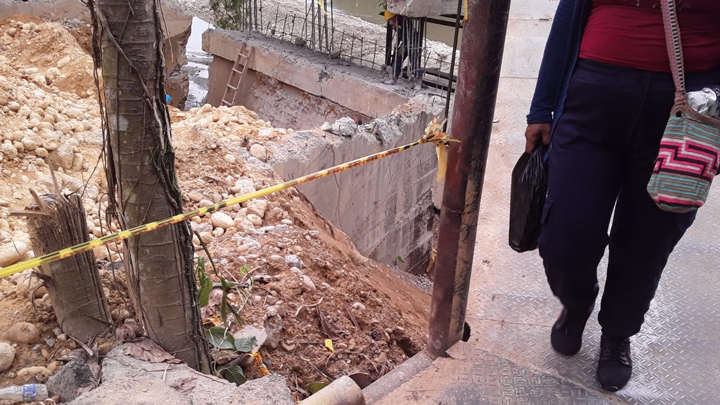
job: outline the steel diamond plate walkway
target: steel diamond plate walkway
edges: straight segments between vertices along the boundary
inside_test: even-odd
[[[583,347],[578,355],[568,358],[555,354],[549,345],[549,331],[561,307],[548,288],[537,252],[517,254],[508,247],[507,238],[510,175],[512,167],[524,148],[525,116],[533,90],[544,43],[557,2],[549,0],[515,0],[512,7],[496,116],[501,121],[495,125],[483,195],[467,320],[472,328],[471,340],[451,348],[451,358],[436,360],[431,367],[379,402],[383,404],[596,404],[617,403],[640,404],[720,404],[720,187],[716,184],[707,205],[700,210],[697,220],[673,253],[641,332],[632,341],[634,365],[633,377],[626,388],[614,394],[601,391],[595,379],[595,370],[599,352],[600,327],[597,322],[599,299],[584,336]],[[598,271],[603,285],[606,262],[604,258]]]

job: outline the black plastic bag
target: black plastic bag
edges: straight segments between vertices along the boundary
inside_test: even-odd
[[[511,190],[509,238],[510,247],[517,252],[531,251],[537,248],[538,239],[541,231],[541,223],[543,207],[545,203],[547,191],[547,169],[543,158],[546,151],[546,147],[538,147],[532,152],[523,154],[516,164],[512,173]]]

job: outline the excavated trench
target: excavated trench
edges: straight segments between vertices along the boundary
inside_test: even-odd
[[[361,68],[317,52],[256,34],[210,29],[203,34],[202,48],[212,56],[209,72],[206,102],[214,106],[220,106],[224,97],[235,99],[234,104],[256,111],[261,119],[271,122],[274,128],[287,128],[288,135],[280,142],[268,141],[263,145],[268,151],[268,161],[283,178],[291,179],[361,157],[415,141],[421,137],[428,122],[434,117],[443,114],[444,99],[430,94],[412,96],[414,92],[402,85],[383,84],[384,73],[365,68]],[[431,254],[435,213],[432,193],[435,188],[436,156],[433,146],[424,145],[386,159],[298,187],[322,215],[350,236],[361,253],[375,260],[399,267],[415,274],[426,274]],[[236,95],[225,93],[238,50],[244,46],[255,48]]]

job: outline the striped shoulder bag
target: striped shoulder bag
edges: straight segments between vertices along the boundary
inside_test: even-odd
[[[683,213],[698,209],[706,201],[711,183],[720,167],[720,120],[700,114],[690,107],[686,90],[680,31],[677,21],[675,0],[661,0],[665,33],[669,57],[676,90],[674,105],[660,144],[660,148],[647,189],[650,195],[660,209],[677,213]]]

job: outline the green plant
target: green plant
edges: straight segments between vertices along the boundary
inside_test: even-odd
[[[225,29],[239,29],[247,18],[246,13],[246,0],[210,0],[209,4],[215,18],[215,24],[219,27]]]

